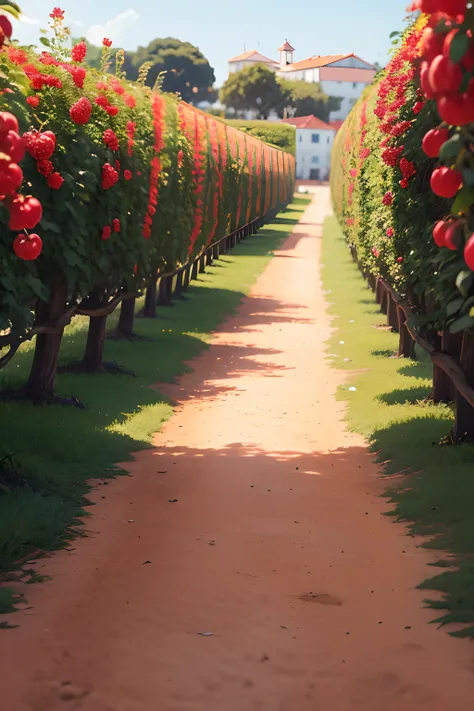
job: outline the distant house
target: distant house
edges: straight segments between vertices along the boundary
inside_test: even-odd
[[[374,65],[370,64],[353,53],[323,56],[313,56],[298,62],[294,61],[295,49],[286,41],[279,49],[280,60],[278,62],[262,55],[256,49],[229,60],[229,73],[238,71],[252,64],[264,64],[285,79],[319,83],[323,92],[330,96],[341,98],[340,110],[331,112],[330,121],[337,121],[344,120],[349,114],[352,108],[367,86],[371,84],[377,71]]]
[[[336,128],[312,115],[311,116],[287,119],[282,122],[295,126],[296,134],[296,179],[301,180],[326,181],[329,176],[331,152],[336,132]]]
[[[237,72],[256,64],[263,64],[275,71],[279,68],[279,64],[273,60],[266,57],[255,50],[244,52],[244,53],[229,60],[228,63],[229,74]]]

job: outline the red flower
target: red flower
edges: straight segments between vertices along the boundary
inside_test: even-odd
[[[64,67],[71,75],[75,84],[79,88],[83,88],[86,75],[86,70],[82,67],[71,65],[65,65]]]
[[[20,66],[26,64],[28,61],[28,55],[22,50],[11,45],[7,49],[7,53],[10,60],[13,63]]]
[[[45,83],[43,76],[44,75],[38,74],[37,75],[32,77],[31,81],[31,85],[33,89],[38,91],[42,89]]]
[[[80,63],[84,60],[87,52],[87,47],[85,42],[80,42],[72,48],[72,52],[71,53],[73,61]]]
[[[40,98],[38,96],[34,95],[35,96],[28,96],[26,100],[29,105],[34,108],[37,108],[40,102]]]
[[[95,100],[96,104],[105,109],[110,106],[109,105],[109,101],[107,97],[103,95],[98,96]]]
[[[404,258],[400,256],[400,257],[397,258],[397,263],[401,264],[402,263],[404,262]]]
[[[413,111],[415,115],[417,115],[421,112],[425,105],[425,102],[423,101],[420,101],[416,102],[413,108]]]
[[[389,191],[384,195],[383,200],[383,204],[389,206],[391,206],[392,205],[394,200],[392,192]]]
[[[102,169],[102,188],[105,190],[109,189],[115,185],[119,178],[119,174],[109,163],[105,163]]]
[[[112,45],[112,41],[108,38],[104,38],[102,42],[103,46],[106,47],[111,47]]]
[[[54,172],[49,176],[47,181],[50,188],[55,190],[59,190],[64,182],[64,180],[61,175],[57,172]]]
[[[102,82],[98,82],[96,85],[96,88],[100,91],[104,91],[108,90],[108,86],[106,83]]]
[[[402,158],[400,162],[400,168],[404,178],[408,179],[416,174],[416,170],[413,163],[409,161],[405,158]]]
[[[52,55],[47,52],[42,52],[41,57],[40,55],[39,61],[43,64],[47,66],[60,66],[60,65],[59,61],[55,59]]]
[[[127,125],[128,147],[128,155],[132,157],[133,151],[134,142],[134,138],[136,127],[136,123],[131,121],[128,121]]]
[[[124,177],[127,181],[131,180],[133,176],[131,171],[129,170],[125,170],[124,173]]]
[[[398,182],[403,189],[407,189],[409,185],[409,182],[407,178],[405,178]]]
[[[393,227],[392,229],[391,227],[387,229],[386,232],[387,237],[393,237],[394,233]]]
[[[121,164],[119,160],[117,159],[116,158],[115,165],[115,169],[118,171],[122,170],[121,169]]]
[[[72,106],[69,113],[73,122],[82,125],[87,124],[90,118],[92,110],[92,106],[90,102],[86,97],[82,97]]]
[[[134,96],[130,94],[126,94],[124,97],[125,102],[129,108],[134,109],[136,106],[136,100]]]
[[[117,137],[115,133],[112,129],[107,129],[103,135],[103,140],[110,150],[115,151],[119,151],[119,142]]]
[[[382,154],[382,158],[383,162],[387,165],[391,167],[396,167],[397,164],[404,149],[404,145],[400,147],[396,148],[389,147],[384,150]]]
[[[119,109],[118,107],[113,105],[110,105],[105,109],[109,116],[113,116],[112,117],[117,115],[119,111]]]
[[[102,235],[101,236],[103,240],[107,240],[110,238],[111,234],[111,227],[109,226],[105,226],[102,231]]]
[[[51,161],[44,159],[37,162],[37,168],[38,172],[39,172],[46,177],[48,177],[53,173],[54,169],[54,167]]]
[[[120,226],[120,221],[118,218],[114,218],[112,223],[113,227],[113,231],[117,233],[120,233],[121,225]]]
[[[182,166],[183,162],[184,154],[183,150],[179,150],[177,156],[178,169],[180,169]]]
[[[377,258],[379,257],[379,250],[375,247],[373,247],[372,250],[373,255]]]
[[[50,18],[54,20],[58,20],[63,21],[65,13],[64,10],[60,9],[59,7],[55,7],[51,13],[50,14]]]
[[[110,81],[110,85],[113,91],[118,95],[122,95],[126,92],[124,88],[117,79],[113,78]]]

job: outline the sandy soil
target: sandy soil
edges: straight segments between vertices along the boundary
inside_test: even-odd
[[[361,438],[345,431],[342,406],[333,396],[342,376],[325,363],[325,343],[331,331],[319,277],[321,222],[329,209],[328,188],[320,188],[296,231],[276,255],[236,315],[216,333],[212,348],[193,363],[194,370],[168,391],[180,404],[173,418],[156,437],[156,449],[140,453],[130,469],[133,478],[122,478],[93,493],[98,505],[87,525],[97,534],[75,543],[75,552],[60,552],[47,561],[45,571],[54,577],[51,583],[28,587],[31,608],[15,616],[20,628],[0,633],[1,711],[294,711],[436,711],[472,709],[474,689],[474,650],[468,642],[454,640],[428,623],[433,613],[422,608],[423,594],[414,588],[428,573],[429,554],[382,514],[387,505],[378,497],[382,485]]]

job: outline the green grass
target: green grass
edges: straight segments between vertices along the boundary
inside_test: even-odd
[[[426,356],[419,354],[418,362],[395,358],[399,336],[380,328],[386,321],[352,259],[335,218],[329,218],[325,224],[323,248],[324,252],[323,278],[337,329],[327,350],[338,367],[356,372],[340,390],[339,398],[348,402],[348,421],[350,428],[365,435],[388,477],[407,471],[407,477],[389,484],[388,496],[393,506],[390,516],[408,523],[413,533],[427,536],[424,546],[455,554],[438,563],[443,572],[420,584],[423,589],[441,592],[429,604],[440,612],[435,622],[442,624],[453,622],[462,624],[462,635],[474,637],[474,448],[467,445],[454,447],[439,444],[443,437],[448,434],[452,424],[453,414],[449,407],[422,402],[430,391],[432,368]]]
[[[272,252],[290,232],[300,217],[308,201],[296,196],[293,202],[274,222],[221,258],[192,284],[185,301],[175,302],[174,307],[158,309],[158,320],[136,319],[136,332],[149,339],[132,343],[111,341],[106,342],[105,360],[115,361],[136,372],[137,377],[102,375],[90,376],[62,375],[57,378],[57,393],[63,395],[73,394],[87,406],[86,410],[58,407],[39,408],[23,403],[2,403],[0,407],[0,457],[10,455],[11,459],[0,462],[0,573],[12,568],[18,560],[37,550],[51,550],[65,545],[77,532],[77,525],[81,523],[89,479],[109,477],[119,473],[114,463],[132,460],[130,453],[151,445],[151,437],[172,414],[172,407],[152,384],[174,382],[185,370],[185,364],[207,347],[212,332],[222,320],[234,311],[271,258]],[[76,318],[66,332],[61,351],[61,362],[65,363],[82,357],[87,331],[88,319]],[[27,378],[33,351],[30,343],[0,374],[0,389],[6,386],[18,386]],[[0,589],[0,611],[4,610],[11,598]],[[113,314],[109,325],[112,329],[118,314]]]

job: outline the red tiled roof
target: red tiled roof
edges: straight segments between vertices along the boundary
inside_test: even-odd
[[[264,63],[271,63],[276,65],[280,63],[276,61],[266,57],[255,50],[244,52],[244,53],[227,61],[230,63],[248,60],[249,59],[253,59],[256,61]]]
[[[331,127],[337,132],[341,128],[344,123],[344,120],[335,120],[329,122]]]
[[[285,40],[285,43],[280,47],[278,51],[295,51],[293,47],[289,44],[287,40]]]
[[[320,81],[333,81],[355,83],[371,84],[376,74],[376,70],[364,69],[344,68],[326,66],[321,68],[319,76]]]
[[[363,60],[352,52],[351,54],[343,54],[323,56],[313,56],[308,59],[296,62],[283,68],[281,71],[285,72],[289,72],[307,69],[325,67],[347,58],[355,58],[367,65],[368,69],[373,70],[373,66]],[[362,69],[358,71],[367,71]],[[339,72],[341,68],[337,68]]]
[[[333,126],[325,122],[313,115],[308,116],[295,118],[283,119],[282,122],[291,125],[295,126],[296,128],[305,129],[328,130],[333,131],[335,130]]]

